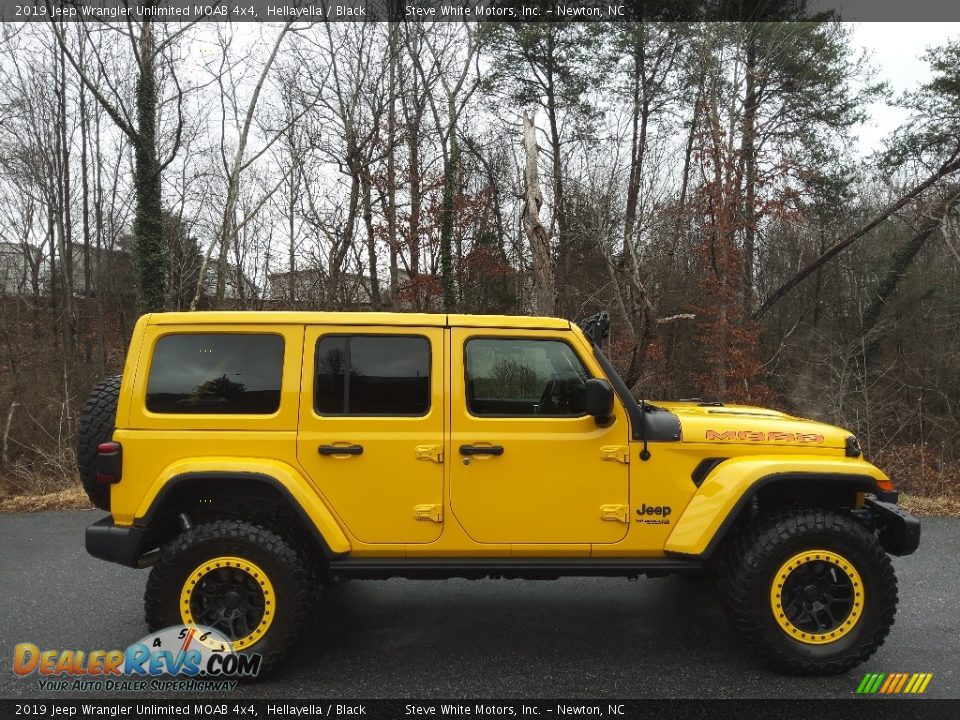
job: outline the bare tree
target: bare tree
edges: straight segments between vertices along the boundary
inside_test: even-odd
[[[429,75],[436,75],[443,90],[443,104],[436,102],[432,94],[427,95],[439,136],[443,162],[443,187],[440,234],[441,276],[444,310],[448,312],[455,310],[456,300],[453,272],[453,255],[452,251],[455,197],[457,190],[461,151],[458,135],[460,117],[479,85],[481,76],[477,63],[481,49],[478,33],[468,25],[459,27],[444,23],[436,23],[431,26],[421,24],[413,25],[408,37],[413,33],[420,33],[419,42],[407,44],[413,62],[425,86],[430,84]],[[427,72],[421,55],[421,48],[427,48],[432,66]]]
[[[523,112],[523,135],[526,160],[524,177],[525,181],[525,201],[523,215],[523,223],[524,231],[530,244],[534,286],[534,311],[541,315],[553,315],[556,295],[550,246],[550,237],[539,216],[540,209],[543,203],[543,196],[540,187],[538,164],[539,149],[536,140],[534,117]]]
[[[166,251],[163,235],[162,173],[179,151],[183,122],[183,90],[180,85],[170,51],[188,29],[189,25],[161,38],[157,37],[155,24],[149,12],[156,8],[156,0],[148,0],[143,7],[149,11],[139,21],[129,20],[124,27],[117,26],[117,32],[127,37],[136,68],[136,83],[131,111],[129,92],[105,71],[106,61],[99,53],[99,46],[92,42],[90,26],[81,17],[82,41],[91,47],[94,61],[101,71],[98,78],[104,85],[94,82],[93,77],[78,60],[62,27],[53,21],[50,0],[46,0],[51,26],[60,48],[84,85],[133,145],[135,156],[134,185],[136,197],[136,209],[133,232],[138,268],[139,301],[142,312],[163,310],[167,302]],[[176,123],[165,156],[161,157],[161,132],[158,126],[158,108],[165,103],[161,96],[160,75],[161,68],[166,68],[175,93]]]
[[[195,293],[190,305],[191,311],[196,309],[202,295],[207,275],[207,267],[214,248],[220,248],[215,300],[218,304],[223,301],[225,290],[226,261],[231,242],[246,223],[253,217],[249,214],[238,220],[236,212],[240,191],[241,174],[266,152],[284,133],[283,129],[276,133],[256,152],[250,157],[246,156],[251,128],[264,85],[278,54],[280,48],[294,21],[290,19],[283,26],[275,39],[270,52],[262,67],[242,117],[238,138],[232,159],[228,159],[226,130],[224,129],[228,115],[225,104],[222,110],[220,153],[226,180],[226,195],[219,228],[204,254]],[[221,98],[225,101],[229,99],[235,109],[238,101],[236,84],[225,86],[225,77],[233,77],[228,73],[220,71],[216,76],[220,89]],[[222,59],[221,68],[229,62],[229,45],[221,34]],[[286,179],[285,177],[268,191],[262,202],[254,206],[256,213]],[[290,118],[289,125],[293,124],[297,118]],[[244,284],[241,277],[238,282]]]

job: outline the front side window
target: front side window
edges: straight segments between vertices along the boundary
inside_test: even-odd
[[[156,342],[148,383],[146,405],[150,412],[181,414],[271,414],[279,410],[284,348],[283,337],[273,334],[200,333],[165,335]]]
[[[430,410],[430,344],[426,338],[413,336],[329,335],[318,339],[316,354],[315,408],[320,415],[360,415],[423,416]]]
[[[582,416],[585,412],[585,382],[591,376],[570,345],[558,340],[506,339],[478,339],[468,340],[465,348],[467,401],[470,412],[477,416]]]

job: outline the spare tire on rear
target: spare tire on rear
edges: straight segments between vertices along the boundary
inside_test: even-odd
[[[109,486],[98,482],[96,464],[98,446],[102,443],[110,441],[114,430],[121,380],[120,374],[102,379],[92,390],[80,415],[76,460],[82,484],[91,502],[97,507],[104,510],[110,510],[110,495]]]

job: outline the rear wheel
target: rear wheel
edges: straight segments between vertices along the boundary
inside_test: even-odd
[[[225,519],[202,523],[185,532],[163,548],[150,574],[145,597],[145,611],[148,628],[153,631],[174,625],[200,625],[215,629],[231,641],[234,652],[262,654],[261,671],[267,671],[283,658],[294,644],[310,611],[311,581],[308,559],[280,534],[265,526],[235,519]]]
[[[729,550],[722,572],[721,584],[728,616],[743,639],[768,662],[783,671],[801,674],[832,674],[844,672],[869,658],[883,643],[893,623],[898,599],[896,580],[890,560],[873,534],[850,515],[829,511],[808,509],[782,512],[747,528]]]

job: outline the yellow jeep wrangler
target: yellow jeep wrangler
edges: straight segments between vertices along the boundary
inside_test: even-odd
[[[318,599],[316,589],[329,578],[557,578],[563,576],[654,576],[719,567],[723,600],[737,634],[773,666],[794,673],[840,673],[865,660],[882,644],[893,623],[899,596],[889,554],[908,555],[919,545],[919,521],[897,507],[897,494],[886,475],[862,458],[857,439],[842,429],[769,410],[717,403],[636,401],[600,349],[609,323],[604,313],[578,325],[556,318],[388,313],[202,312],[146,315],[136,324],[122,376],[106,379],[93,392],[84,410],[77,458],[90,499],[111,514],[86,530],[86,550],[96,557],[134,567],[152,567],[145,595],[146,622],[151,630],[182,624],[214,628],[232,641],[235,652],[262,654],[264,668],[272,666],[291,648]]]

